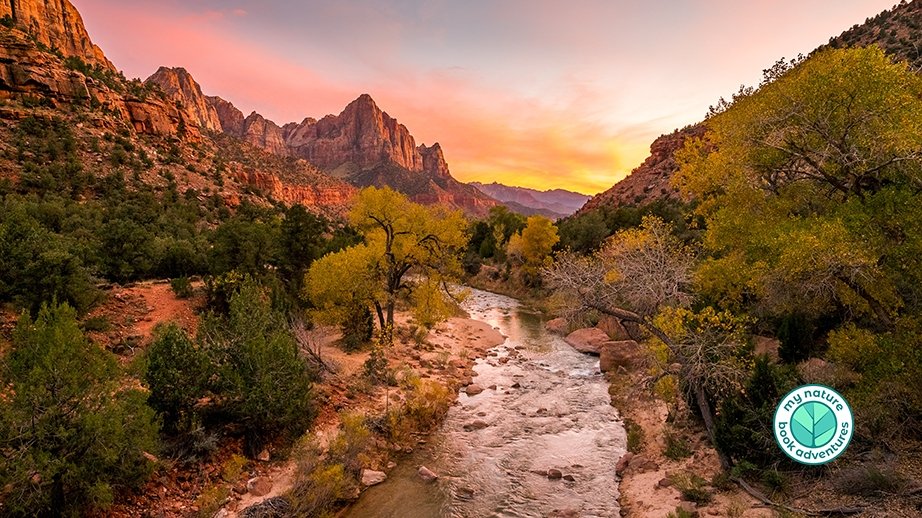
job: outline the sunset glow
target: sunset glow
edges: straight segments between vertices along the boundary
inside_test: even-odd
[[[186,67],[209,95],[220,95],[248,114],[255,110],[280,124],[338,112],[361,93],[370,93],[380,107],[406,125],[419,143],[442,145],[453,175],[463,181],[499,182],[537,188],[565,188],[593,194],[611,186],[643,161],[655,136],[701,120],[710,104],[736,90],[741,83],[757,83],[762,71],[780,57],[806,53],[856,23],[893,5],[894,0],[792,0],[740,2],[731,0],[631,1],[626,0],[430,1],[338,0],[321,1],[261,0],[74,0],[94,40],[127,76],[146,78],[161,65]]]

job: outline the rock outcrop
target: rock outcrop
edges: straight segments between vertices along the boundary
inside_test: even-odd
[[[324,171],[360,187],[390,187],[405,194],[418,203],[443,205],[476,214],[483,214],[498,203],[473,187],[457,181],[451,174],[441,146],[436,143],[431,146],[417,145],[406,127],[380,109],[368,94],[363,94],[351,103],[338,115],[328,115],[320,119],[306,118],[301,123],[289,123],[281,127],[255,112],[244,119],[242,113],[230,103],[218,97],[206,98],[216,113],[224,132],[277,155],[302,158]]]
[[[675,158],[675,153],[683,148],[687,139],[704,136],[706,129],[703,123],[681,129],[656,139],[651,146],[651,155],[628,176],[606,191],[597,195],[590,200],[578,211],[577,215],[587,213],[605,207],[613,208],[624,205],[641,205],[665,198],[678,199],[678,193],[671,183],[672,177],[679,170]]]
[[[211,96],[206,98],[207,101],[216,112],[222,131],[229,135],[240,138],[245,134],[245,119],[244,114],[231,103],[220,97]]]
[[[116,71],[115,67],[105,56],[102,50],[92,42],[83,22],[81,15],[69,0],[5,0],[0,3],[0,18],[7,17],[11,18],[17,26],[29,34],[36,40],[50,49],[55,49],[67,57],[77,57],[91,65],[97,65],[112,71]]]
[[[221,131],[222,127],[216,110],[213,104],[209,102],[203,94],[200,86],[184,68],[172,68],[162,67],[145,81],[145,82],[159,87],[169,100],[173,101],[186,118],[200,128],[212,131]]]
[[[347,164],[363,169],[373,167],[382,163],[391,163],[408,170],[418,172],[423,170],[422,156],[416,146],[414,139],[406,127],[380,109],[369,94],[363,94],[353,101],[337,116],[329,115],[318,121],[307,119],[291,131],[287,142],[293,154],[309,161],[322,169],[332,170]]]

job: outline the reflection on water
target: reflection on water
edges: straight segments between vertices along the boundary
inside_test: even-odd
[[[565,513],[585,517],[618,517],[617,490],[614,465],[625,449],[625,433],[615,410],[610,406],[606,383],[598,371],[598,360],[576,352],[558,337],[546,332],[540,315],[521,308],[514,299],[473,289],[465,308],[473,318],[492,324],[508,337],[504,344],[494,349],[495,355],[477,362],[475,383],[488,389],[472,398],[462,393],[440,430],[433,435],[426,446],[398,465],[384,484],[368,489],[346,516],[357,518],[378,517],[408,518],[425,517],[542,517]],[[423,464],[442,476],[436,483],[426,484],[415,474],[418,466]],[[548,469],[558,469],[565,479],[551,481],[545,474]]]

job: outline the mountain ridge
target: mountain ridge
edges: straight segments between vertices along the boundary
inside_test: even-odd
[[[563,189],[552,189],[543,191],[529,188],[505,185],[497,182],[486,184],[477,182],[468,183],[479,190],[505,204],[515,211],[526,215],[539,214],[554,218],[559,218],[569,216],[581,208],[592,197],[587,195]]]

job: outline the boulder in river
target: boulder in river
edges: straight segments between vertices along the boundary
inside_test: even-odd
[[[621,321],[614,317],[606,315],[601,318],[596,326],[607,334],[611,340],[617,341],[630,340],[631,337]]]
[[[556,318],[548,321],[545,325],[545,329],[550,332],[561,336],[565,335],[568,328],[568,322],[563,318]]]
[[[563,476],[562,472],[558,469],[554,468],[551,468],[547,470],[547,478],[551,480],[558,480],[562,478]]]
[[[576,330],[565,337],[564,341],[578,351],[586,354],[599,355],[602,344],[610,341],[609,336],[599,328],[594,327],[592,328],[585,328]]]
[[[643,357],[643,352],[638,343],[632,340],[626,340],[622,341],[613,341],[605,342],[600,348],[600,370],[603,372],[614,372],[621,366],[629,370],[637,365]]]
[[[418,470],[418,475],[423,481],[427,482],[431,482],[436,480],[440,477],[438,475],[426,467],[421,465]]]
[[[488,427],[489,424],[481,420],[476,420],[471,423],[465,424],[462,428],[466,431],[471,431],[480,430]]]
[[[367,487],[376,485],[381,483],[386,480],[387,476],[384,472],[366,469],[363,469],[361,475],[361,481],[362,485]]]
[[[469,396],[473,396],[481,393],[485,390],[483,387],[477,384],[471,384],[464,388],[466,394]]]

